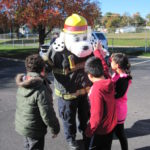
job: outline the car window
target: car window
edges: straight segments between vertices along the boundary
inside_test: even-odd
[[[103,34],[99,33],[95,33],[98,38],[99,39],[101,40],[105,40],[105,38]]]

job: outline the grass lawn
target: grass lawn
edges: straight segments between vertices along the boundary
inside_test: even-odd
[[[106,34],[106,36],[108,39],[108,45],[111,46],[109,45],[120,46],[134,46],[145,47],[145,45],[148,47],[150,47],[150,31],[146,31],[148,32],[136,33],[122,33],[118,34],[112,33]]]
[[[0,57],[14,58],[21,59],[25,59],[26,57],[27,56],[34,53],[38,53],[38,48],[26,47],[28,48],[20,48],[12,47],[14,48],[10,47],[4,48],[0,47]],[[109,52],[110,50],[110,53],[117,52],[123,52],[130,56],[143,56],[150,57],[150,52],[146,52],[146,53],[140,50],[136,50],[127,48],[115,48],[114,50],[113,48],[113,52],[110,48]]]
[[[106,34],[106,36],[108,40],[108,45],[111,46],[125,46],[142,47],[146,47],[144,46],[150,47],[150,31],[145,31],[147,32],[135,33],[118,33],[120,34],[110,33]],[[33,47],[38,46],[38,38],[33,38],[29,37],[27,40],[27,38],[13,39],[0,39],[0,45],[0,49],[2,49],[1,47],[10,47],[7,45],[10,45],[12,47],[17,45],[21,47],[27,47],[28,45],[33,46]],[[45,43],[49,43],[50,42],[50,38],[46,38],[45,41]]]
[[[23,46],[27,44],[31,44],[38,45],[38,41],[39,43],[38,39],[35,39],[32,38],[28,39],[0,39],[0,44],[5,46],[8,45],[15,45],[16,44],[23,45]]]
[[[145,53],[143,52],[141,56],[143,56],[150,57],[150,52]]]
[[[144,50],[145,46],[149,49],[150,49],[150,32],[144,32],[142,33],[128,33],[118,34],[112,33],[106,34],[106,36],[108,39],[108,43],[109,47],[113,47],[108,49],[111,51],[112,49],[114,53],[115,51],[119,52],[121,51],[126,53],[129,55],[139,56],[138,55],[146,56],[150,57],[150,52],[144,53],[140,48],[142,47]],[[0,57],[4,57],[15,58],[23,59],[28,55],[34,53],[38,53],[38,39],[34,39],[31,38],[27,39],[13,39],[13,42],[11,39],[7,40],[3,39],[0,40]],[[50,39],[45,39],[45,43],[49,43]],[[119,46],[117,47],[115,49],[115,46]],[[120,49],[119,47],[120,45]],[[136,47],[138,48],[135,48]]]
[[[29,54],[38,53],[38,48],[33,48],[29,47],[23,48],[9,47],[5,48],[7,47],[4,48],[0,47],[0,57],[14,58],[21,59],[25,59]]]
[[[138,39],[125,39],[119,38],[121,39],[116,38],[112,39],[114,38],[110,39],[108,39],[108,45],[121,46],[126,46],[141,47],[145,47],[146,44],[148,48],[149,46],[150,48],[150,39],[148,40],[142,39],[136,38]]]
[[[6,51],[13,50],[17,50],[21,49],[19,50],[27,49],[31,49],[38,48],[38,46],[23,46],[25,47],[21,46],[15,46],[17,45],[13,46],[11,45],[1,46],[0,44],[0,51]]]
[[[150,35],[150,31],[145,31],[147,32],[135,33],[118,33],[120,34],[110,33],[106,34],[106,37],[109,38],[116,38],[121,39],[119,38],[126,39],[135,39],[139,38],[139,39],[143,38],[143,39],[147,37],[148,38],[150,38],[149,35]]]

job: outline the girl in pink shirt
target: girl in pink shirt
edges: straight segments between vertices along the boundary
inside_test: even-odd
[[[115,133],[116,135],[119,139],[121,146],[122,150],[128,150],[128,144],[127,139],[124,128],[124,124],[127,114],[127,95],[128,89],[131,83],[132,77],[130,73],[130,64],[128,58],[125,54],[121,53],[113,53],[111,57],[111,67],[114,72],[114,73],[112,76],[112,81],[115,82],[116,87],[115,88],[116,109],[117,113],[117,118],[118,122],[116,127],[115,129]]]

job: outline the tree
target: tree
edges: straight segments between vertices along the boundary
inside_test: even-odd
[[[8,19],[6,15],[4,13],[0,13],[0,33],[3,33],[8,31],[8,26],[9,22],[8,24]]]
[[[108,28],[112,27],[110,28],[116,28],[120,26],[120,21],[121,19],[119,14],[115,14],[111,17],[110,18],[107,22],[106,27]]]
[[[145,23],[146,23],[144,19],[141,17],[139,12],[138,12],[134,14],[133,15],[133,20],[135,24],[135,26],[140,26],[144,25],[145,27]]]
[[[120,22],[121,18],[119,14],[112,13],[108,12],[108,14],[107,12],[103,18],[103,23],[106,28],[112,28],[112,29],[116,28],[120,26]]]
[[[39,44],[43,44],[44,42],[45,37],[47,36],[49,32],[51,32],[54,27],[63,27],[64,22],[65,18],[73,13],[77,13],[83,16],[88,20],[88,24],[92,26],[94,25],[94,20],[98,17],[100,13],[100,9],[96,2],[89,0],[31,0],[33,1],[25,0],[1,0],[0,3],[1,7],[0,8],[2,10],[4,10],[8,17],[13,16],[12,18],[15,23],[21,25],[27,24],[29,27],[37,29],[39,34]],[[46,28],[50,29],[46,33]]]
[[[150,26],[150,14],[147,14],[146,18],[147,20],[147,24],[145,25]]]
[[[121,20],[120,25],[121,27],[128,26],[132,24],[131,19],[131,17],[127,14],[129,13],[125,13],[121,16]]]
[[[106,25],[108,21],[111,17],[113,14],[111,12],[107,12],[102,18],[102,25],[106,27]]]

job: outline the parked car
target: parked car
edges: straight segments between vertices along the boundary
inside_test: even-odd
[[[96,31],[93,31],[92,33],[92,37],[93,35],[95,39],[96,37],[96,39],[101,41],[103,47],[105,52],[106,52],[106,59],[105,57],[106,61],[108,59],[110,54],[109,55],[108,46],[108,42],[106,36],[105,37],[104,33]]]
[[[44,44],[40,46],[40,51],[45,52],[47,52],[48,48],[49,50],[50,44],[49,42],[48,44]]]
[[[136,32],[136,27],[132,26],[127,26],[120,28],[116,29],[115,33],[117,34],[120,33],[131,33]]]
[[[44,44],[40,46],[40,51],[45,52],[46,53],[50,46],[56,39],[59,35],[59,33],[57,32],[53,34],[53,38],[51,39],[50,43]]]
[[[100,40],[104,49],[108,50],[108,42],[106,36],[105,37],[104,33],[96,31],[93,31],[92,33],[92,37],[93,35],[96,39]]]

